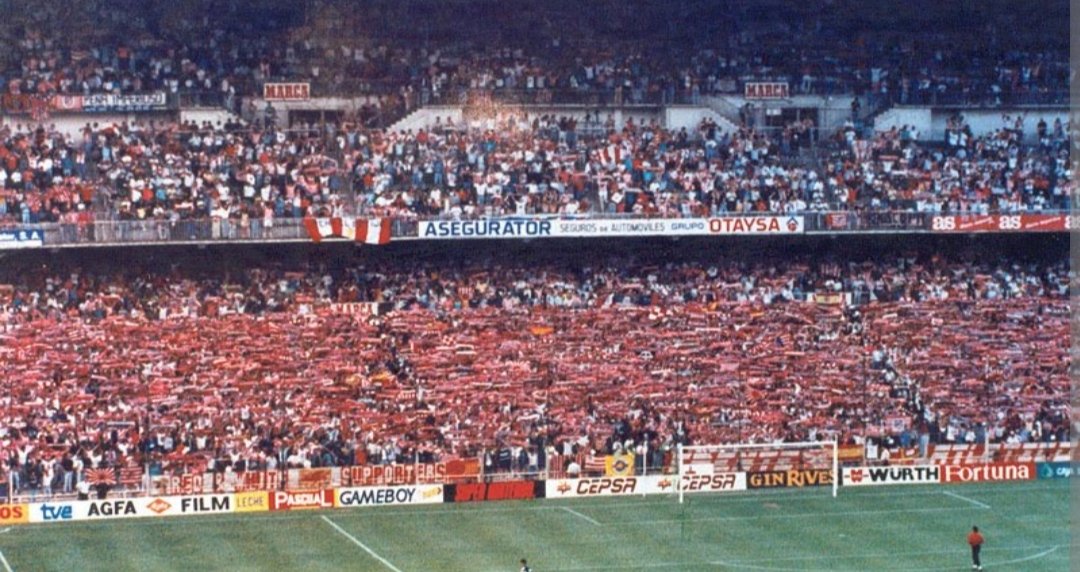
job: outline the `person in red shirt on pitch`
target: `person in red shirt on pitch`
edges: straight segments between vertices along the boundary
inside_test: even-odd
[[[982,570],[980,557],[981,547],[984,541],[984,538],[979,531],[978,526],[973,526],[972,531],[967,538],[968,543],[971,547],[972,561],[973,561],[972,568],[974,570]]]

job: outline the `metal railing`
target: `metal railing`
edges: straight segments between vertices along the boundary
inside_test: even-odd
[[[1013,90],[995,92],[990,90],[946,91],[927,90],[911,92],[907,94],[891,93],[887,96],[872,96],[882,108],[897,105],[924,106],[939,106],[965,108],[993,108],[1027,106],[1058,106],[1069,105],[1070,93],[1068,89],[1054,88],[1055,89]]]
[[[577,88],[562,86],[538,88],[521,87],[473,88],[453,86],[438,90],[425,86],[409,90],[402,89],[409,81],[346,79],[338,82],[314,81],[314,96],[319,97],[342,96],[395,96],[402,99],[404,111],[435,104],[456,105],[475,105],[487,103],[502,105],[576,105],[598,107],[658,106],[684,104],[705,105],[707,97],[722,95],[742,96],[746,81],[769,81],[743,78],[726,86],[734,89],[717,90],[670,85],[665,87],[617,87],[584,86]],[[1065,87],[992,91],[988,88],[968,90],[912,90],[903,94],[894,90],[886,95],[871,93],[867,95],[868,104],[875,108],[897,105],[917,105],[971,107],[1047,106],[1069,104],[1069,92]],[[242,97],[261,96],[263,82],[239,83],[235,94],[226,94],[219,90],[185,89],[175,92],[166,92],[167,102],[159,111],[171,111],[193,107],[210,107],[239,112]],[[66,111],[54,107],[52,95],[24,94],[3,94],[0,98],[0,112],[16,115],[32,115]],[[821,89],[803,90],[798,82],[790,81],[792,94],[843,96],[863,91],[866,86],[842,85]],[[294,81],[313,82],[309,78]],[[139,95],[132,91],[123,95]]]
[[[681,90],[655,90],[592,87],[579,89],[563,88],[541,88],[449,89],[438,93],[430,92],[421,92],[421,105],[434,104],[475,105],[489,102],[500,105],[566,105],[602,107],[651,106],[675,104],[695,104],[704,105],[704,93]]]
[[[0,233],[17,233],[21,231],[37,231],[42,238],[41,244],[25,242],[23,246],[64,247],[156,244],[267,243],[311,240],[302,220],[295,218],[278,218],[268,222],[263,219],[238,220],[234,219],[107,221],[80,224],[54,223],[0,226]],[[803,212],[805,233],[811,234],[914,233],[930,233],[936,213],[901,211],[854,211]],[[499,217],[509,219],[610,219],[614,218],[633,219],[657,218],[630,214],[584,213],[575,215],[519,215]],[[394,238],[416,238],[421,220],[452,220],[449,216],[396,218],[392,221]],[[787,216],[787,213],[762,213],[721,214],[725,217],[752,216]],[[1040,211],[1046,215],[1068,215],[1063,211]],[[18,248],[18,242],[8,246]],[[476,216],[474,220],[488,217]]]
[[[44,246],[53,247],[95,245],[158,244],[207,243],[281,242],[310,239],[300,219],[276,219],[268,225],[263,219],[251,219],[247,221],[233,220],[204,219],[171,221],[153,220],[127,221],[97,221],[87,224],[53,223],[14,227],[13,229],[34,228],[42,230]]]

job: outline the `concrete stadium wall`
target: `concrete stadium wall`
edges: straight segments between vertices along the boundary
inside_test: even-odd
[[[631,119],[638,124],[646,124],[656,121],[666,128],[676,130],[685,128],[689,131],[694,131],[703,119],[709,118],[716,122],[723,131],[733,131],[737,129],[736,125],[709,107],[703,106],[672,106],[665,108],[604,108],[598,109],[585,106],[553,105],[549,106],[523,106],[515,109],[530,116],[547,115],[576,118],[583,125],[587,114],[594,119],[598,114],[601,122],[605,122],[610,118],[616,126],[621,126]],[[465,119],[465,110],[459,106],[430,106],[415,111],[393,125],[389,130],[399,132],[410,130],[428,129],[440,122],[445,125],[449,119],[460,126]]]
[[[191,109],[187,110],[181,110],[180,115],[181,123],[193,122],[201,125],[206,122],[216,125],[226,123],[237,118],[236,114],[220,109]]]
[[[429,129],[437,125],[445,125],[449,123],[461,125],[463,121],[463,108],[459,106],[429,106],[414,111],[391,126],[387,131],[394,132],[417,131],[421,129]]]
[[[1060,119],[1063,123],[1068,124],[1068,108],[1064,106],[1060,108],[1022,108],[991,110],[961,110],[949,109],[935,110],[930,131],[935,140],[943,140],[945,136],[945,129],[948,118],[957,113],[961,114],[975,137],[990,134],[1005,127],[1012,128],[1018,115],[1024,118],[1023,127],[1026,141],[1035,142],[1037,138],[1037,125],[1042,118],[1047,124],[1048,130],[1052,130],[1055,120]]]
[[[688,132],[694,132],[704,119],[710,119],[718,125],[720,131],[730,133],[738,130],[737,125],[710,107],[686,106],[669,106],[664,111],[664,119],[663,123],[666,128],[673,130],[687,129]]]
[[[851,103],[855,96],[842,94],[834,96],[795,95],[783,100],[748,100],[740,95],[724,95],[708,97],[704,100],[717,112],[730,117],[734,112],[735,118],[748,102],[751,106],[750,112],[756,126],[765,124],[767,109],[813,109],[817,111],[817,126],[827,132],[842,128],[845,121],[851,120]],[[860,98],[863,108],[868,106],[864,98]]]
[[[102,126],[112,124],[157,121],[174,121],[176,117],[176,112],[147,112],[123,114],[115,113],[93,114],[86,113],[68,114],[53,113],[43,123],[54,127],[60,133],[76,138],[87,124]],[[24,115],[12,116],[0,116],[0,124],[9,127],[17,132],[30,132],[37,128],[38,123],[32,121],[30,117]]]
[[[932,126],[932,110],[928,108],[895,107],[881,113],[874,121],[874,130],[879,131],[888,131],[894,128],[901,129],[905,126],[914,126],[926,139],[931,134]]]
[[[1026,141],[1034,142],[1036,135],[1036,127],[1041,118],[1047,123],[1048,129],[1052,129],[1055,121],[1068,122],[1068,108],[1063,107],[1054,107],[997,109],[976,109],[913,107],[898,107],[887,110],[877,117],[873,128],[878,131],[886,131],[895,127],[899,129],[906,125],[915,126],[920,132],[920,138],[929,141],[944,141],[947,121],[956,114],[961,114],[975,136],[987,135],[1006,127],[1013,128],[1017,117],[1024,117],[1023,125]]]

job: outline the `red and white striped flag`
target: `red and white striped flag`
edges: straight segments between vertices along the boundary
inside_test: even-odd
[[[598,154],[600,161],[608,168],[615,168],[622,160],[622,146],[613,143],[601,148]]]
[[[606,456],[592,453],[586,454],[584,462],[582,463],[584,472],[591,474],[602,473],[605,471],[606,463]]]
[[[339,234],[343,237],[349,240],[356,240],[356,226],[357,220],[353,217],[341,217],[339,224],[340,229]]]
[[[331,237],[335,235],[333,231],[333,226],[330,218],[309,218],[304,219],[304,225],[309,235],[314,242],[319,243],[325,238]]]
[[[342,219],[338,217],[330,218],[330,229],[331,235],[336,237],[343,236],[343,223]]]
[[[391,220],[384,218],[379,219],[369,219],[357,221],[356,225],[355,240],[366,244],[381,245],[391,242]]]
[[[119,471],[119,483],[127,485],[136,485],[142,482],[144,471],[142,467],[122,467]]]
[[[390,219],[355,219],[351,217],[335,217],[333,218],[304,218],[304,225],[310,237],[317,243],[327,238],[340,237],[362,243],[379,245],[390,243],[392,226]]]

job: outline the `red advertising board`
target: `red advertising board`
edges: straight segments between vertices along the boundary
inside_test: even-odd
[[[1050,231],[1063,231],[1072,230],[1075,224],[1068,215],[1052,215],[1031,214],[1027,215],[1020,215],[1020,230],[1027,232]]]
[[[844,212],[837,212],[833,213],[828,213],[825,219],[827,228],[832,229],[845,229],[849,224],[850,219],[848,213]]]
[[[990,464],[954,465],[943,466],[942,483],[968,483],[987,482],[1032,480],[1036,478],[1036,468],[1034,463],[994,463]]]
[[[523,500],[537,498],[537,482],[531,481],[506,481],[504,482],[480,483],[462,483],[455,486],[453,500],[455,502],[514,500]]]
[[[334,490],[330,489],[308,491],[274,491],[269,494],[271,511],[317,509],[334,507]]]
[[[931,221],[931,228],[932,232],[953,233],[1006,232],[1063,232],[1069,230],[1080,221],[1073,221],[1069,215],[1042,214],[1020,214],[1016,215],[958,215],[934,216]]]
[[[55,95],[52,100],[52,106],[59,111],[83,111],[83,97],[80,95]]]

